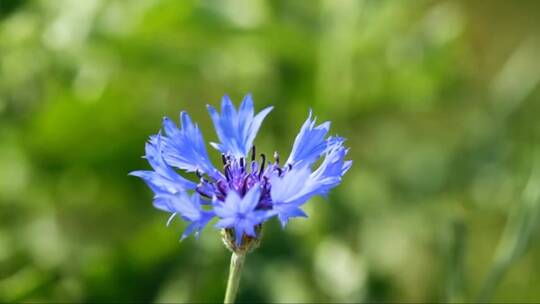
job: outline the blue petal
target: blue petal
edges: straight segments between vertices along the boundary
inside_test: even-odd
[[[241,243],[243,238],[244,230],[244,224],[242,220],[239,224],[238,222],[234,227],[235,235],[235,242],[237,246],[240,246]]]
[[[306,183],[309,179],[311,173],[309,167],[294,167],[293,169],[285,174],[285,176],[281,177],[277,175],[272,176],[270,180],[271,188],[271,197],[274,204],[287,203],[291,203],[297,200],[298,196],[302,194],[306,189],[307,184]]]
[[[214,211],[218,217],[223,218],[229,218],[233,217],[233,218],[237,215],[238,207],[241,201],[241,197],[234,191],[230,191],[227,196],[224,202],[218,201],[214,201]]]
[[[236,219],[232,217],[228,217],[220,220],[216,223],[214,227],[217,228],[221,229],[224,228],[228,228],[234,226],[236,222]]]
[[[207,153],[202,135],[197,125],[193,123],[190,117],[185,111],[180,114],[181,129],[178,129],[175,123],[166,116],[163,121],[163,128],[166,134],[163,138],[163,153],[165,161],[172,166],[185,170],[189,172],[194,172],[198,170],[203,172],[214,178],[220,178],[218,170],[212,164]]]
[[[175,213],[174,209],[171,206],[170,201],[167,197],[159,195],[157,195],[154,197],[153,204],[156,209],[172,213]],[[167,192],[163,192],[161,193],[165,193]]]
[[[237,158],[244,157],[247,155],[252,146],[257,133],[264,119],[272,109],[273,107],[266,108],[254,116],[254,111],[253,102],[251,95],[247,95],[237,111],[228,96],[222,97],[221,112],[221,116],[213,106],[208,105],[208,111],[213,121],[216,132],[221,143],[212,143],[211,145],[222,153],[229,154]]]
[[[241,242],[244,234],[255,237],[256,236],[254,227],[266,220],[272,215],[270,212],[256,209],[260,199],[261,190],[260,185],[256,184],[247,192],[245,196],[241,198],[236,192],[232,191],[228,194],[224,202],[214,201],[214,212],[221,220],[214,226],[217,228],[233,228],[235,231],[235,239],[238,246]]]
[[[190,189],[194,189],[196,184],[184,178],[177,173],[167,164],[165,162],[162,156],[162,149],[163,147],[161,137],[162,136],[158,135],[152,138],[146,145],[146,153],[145,157],[148,161],[154,171],[147,171],[143,170],[130,172],[129,175],[136,176],[142,178],[154,192],[162,192],[162,191],[174,193]]]
[[[330,128],[330,122],[325,122],[317,126],[315,125],[316,119],[311,120],[312,114],[310,110],[309,115],[295,139],[291,153],[287,161],[287,164],[295,165],[308,166],[315,162],[327,149],[330,140],[324,140]]]
[[[172,192],[176,192],[177,184],[171,183],[165,178],[162,177],[154,171],[139,170],[137,171],[133,171],[129,173],[129,175],[141,178],[151,189],[153,192],[166,191]]]
[[[239,202],[238,207],[238,212],[245,214],[247,214],[253,211],[254,211],[258,204],[260,199],[261,191],[259,184],[255,184],[244,196],[243,199]]]
[[[305,215],[299,207],[307,201],[313,194],[316,187],[309,183],[311,173],[308,167],[295,167],[282,177],[275,175],[269,180],[272,186],[271,191],[271,195],[273,206],[273,214],[277,215],[283,227],[285,226],[291,216],[292,217],[299,216],[299,214]]]
[[[154,200],[154,205],[160,209],[173,213],[173,215],[177,214],[185,221],[190,223],[184,232],[181,239],[183,239],[188,236],[194,231],[197,238],[199,233],[215,215],[214,212],[203,210],[201,206],[202,204],[200,196],[196,193],[190,196],[185,192],[181,192],[179,193],[172,194],[166,193],[158,193]],[[168,222],[168,224],[171,220],[171,217]]]
[[[242,229],[245,234],[252,237],[256,237],[256,234],[253,223],[250,221],[244,220]]]
[[[300,207],[312,197],[318,195],[326,195],[330,189],[336,186],[341,182],[341,178],[350,168],[352,162],[344,160],[348,150],[342,146],[343,141],[334,141],[334,143],[327,151],[324,160],[317,170],[311,173],[308,167],[294,167],[282,177],[276,175],[270,178],[271,187],[271,196],[273,204],[273,212],[277,215],[283,226],[287,223],[288,219],[292,217],[305,216]]]
[[[345,161],[346,154],[348,153],[348,149],[342,146],[342,142],[337,142],[332,146],[330,147],[322,163],[316,171],[311,175],[310,179],[320,184],[318,192],[323,195],[327,193],[332,188],[336,186],[341,182],[341,178],[350,168],[352,164],[352,160]]]
[[[180,241],[184,240],[186,238],[194,231],[196,231],[195,236],[196,239],[198,239],[198,237],[199,233],[198,233],[197,229],[199,226],[197,222],[191,222],[188,226],[184,231],[181,236]]]
[[[282,228],[284,228],[288,222],[289,218],[296,217],[306,217],[307,219],[307,214],[301,209],[297,206],[293,205],[283,205],[278,212],[278,217],[280,221]]]

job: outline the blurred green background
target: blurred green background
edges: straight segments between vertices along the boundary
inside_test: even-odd
[[[208,227],[199,240],[177,241],[185,225],[180,220],[165,228],[166,214],[151,207],[152,193],[140,180],[126,175],[130,171],[149,167],[142,158],[146,138],[160,129],[162,115],[176,117],[184,109],[199,123],[207,141],[216,139],[204,104],[218,104],[222,94],[229,94],[237,104],[246,93],[252,92],[258,109],[275,104],[257,139],[258,150],[270,154],[277,149],[285,158],[310,107],[321,120],[332,120],[332,133],[347,137],[353,167],[327,200],[314,198],[306,207],[310,219],[293,220],[284,232],[275,220],[266,225],[262,247],[248,256],[238,301],[272,302],[443,301],[475,300],[479,296],[500,301],[540,301],[540,248],[537,243],[540,179],[533,168],[540,151],[536,147],[540,133],[540,1],[360,1],[338,0],[300,1],[231,0],[223,1],[133,0],[0,0],[0,301],[136,302],[222,301],[230,256],[221,243],[218,232]],[[218,153],[208,147],[210,153],[218,164]]]

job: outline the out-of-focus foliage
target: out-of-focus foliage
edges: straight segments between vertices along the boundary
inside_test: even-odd
[[[152,208],[150,191],[139,180],[126,176],[129,171],[148,167],[141,157],[146,138],[160,128],[161,118],[187,110],[200,125],[208,141],[216,138],[203,104],[216,104],[225,92],[238,102],[245,93],[252,92],[258,108],[276,105],[257,138],[259,151],[288,153],[295,134],[311,107],[321,120],[333,120],[333,132],[348,138],[353,168],[327,200],[317,199],[307,204],[308,220],[293,220],[284,232],[276,221],[266,226],[262,247],[248,257],[239,295],[239,301],[424,301],[476,299],[496,259],[510,262],[508,271],[502,271],[494,300],[538,301],[540,297],[540,248],[535,241],[538,202],[523,192],[539,150],[540,120],[540,1],[361,1],[343,0],[295,1],[234,0],[220,1],[134,0],[0,0],[0,301],[222,301],[230,256],[211,227],[198,240],[178,241],[183,225],[180,220],[167,229],[164,225],[167,215]],[[498,245],[509,215],[514,226],[506,229],[504,241]]]

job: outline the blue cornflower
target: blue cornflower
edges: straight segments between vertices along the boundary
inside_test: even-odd
[[[149,171],[134,171],[129,174],[142,178],[154,192],[154,207],[172,213],[169,222],[177,216],[190,224],[183,234],[182,239],[194,232],[196,236],[214,216],[219,219],[215,227],[224,231],[232,250],[246,248],[245,243],[258,239],[262,223],[276,216],[284,227],[291,217],[307,217],[301,208],[312,196],[325,195],[341,182],[341,178],[351,166],[351,160],[345,160],[348,149],[344,147],[344,138],[328,136],[330,122],[325,122],[317,125],[310,112],[295,140],[289,158],[284,164],[280,164],[279,154],[275,153],[272,163],[263,153],[258,158],[253,142],[264,119],[273,108],[269,107],[255,115],[251,95],[246,95],[237,111],[228,96],[223,96],[220,113],[210,105],[208,109],[220,142],[210,144],[221,153],[224,170],[220,171],[210,162],[203,137],[198,127],[185,112],[180,113],[180,127],[167,117],[163,121],[163,132],[153,135],[146,144],[145,156],[153,170]],[[189,172],[195,172],[200,180],[196,183],[180,175],[174,168]],[[321,157],[323,162],[315,169],[311,168]]]

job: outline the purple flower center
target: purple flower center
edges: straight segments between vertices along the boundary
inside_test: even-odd
[[[222,154],[223,170],[220,178],[210,178],[210,180],[204,177],[201,171],[197,171],[200,181],[196,188],[196,190],[199,194],[208,198],[216,197],[219,201],[223,202],[230,191],[234,191],[242,197],[255,185],[259,184],[261,188],[261,194],[259,202],[256,209],[263,210],[267,210],[272,208],[272,204],[270,192],[271,188],[269,180],[272,175],[276,173],[280,176],[293,167],[289,165],[284,168],[280,167],[280,160],[278,152],[274,153],[274,163],[268,162],[265,154],[260,154],[260,161],[257,160],[256,149],[254,145],[251,150],[251,158],[246,161],[244,157],[237,159],[230,155]]]

